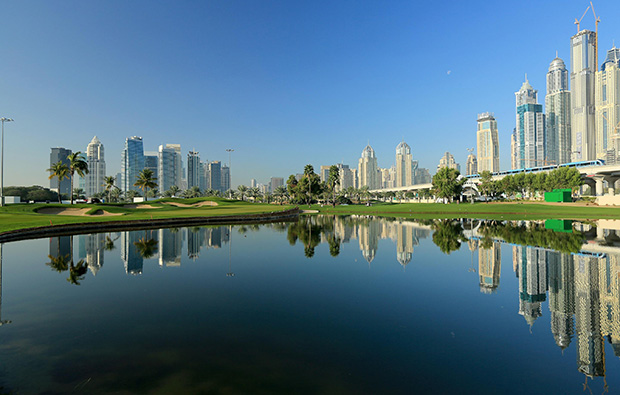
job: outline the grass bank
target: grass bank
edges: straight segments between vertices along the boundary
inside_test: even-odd
[[[14,230],[58,225],[118,221],[128,221],[193,217],[235,216],[266,213],[290,209],[293,206],[281,206],[253,203],[216,198],[177,199],[171,198],[145,202],[136,206],[123,204],[76,204],[72,206],[64,204],[20,204],[8,205],[0,209],[0,233]],[[46,214],[46,212],[61,211],[69,208],[76,210],[83,209],[84,213],[79,215]],[[211,201],[214,205],[202,205]],[[172,204],[178,204],[183,206],[176,206]]]
[[[568,203],[564,204],[554,204],[527,202],[509,202],[447,204],[429,203],[386,203],[378,202],[369,207],[362,205],[335,206],[335,208],[328,206],[312,205],[311,210],[317,210],[320,214],[353,215],[370,215],[390,217],[400,217],[424,219],[465,218],[517,220],[566,219],[582,220],[587,219],[620,219],[620,208]],[[309,210],[308,206],[300,206],[303,210]]]

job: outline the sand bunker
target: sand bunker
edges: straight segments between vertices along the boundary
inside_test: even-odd
[[[147,204],[127,204],[122,206],[125,208],[136,209],[154,209],[161,208],[161,206],[154,206]]]
[[[54,215],[77,216],[90,216],[86,213],[92,209],[89,208],[44,208],[37,211],[39,214]],[[98,210],[94,215],[101,216],[112,216],[123,215],[120,213],[110,213],[106,211],[102,210]]]
[[[191,204],[187,204],[175,202],[164,202],[164,204],[167,204],[172,205],[178,207],[194,207],[192,208],[207,206],[216,206],[219,204],[218,203],[211,201],[204,201],[199,203]]]

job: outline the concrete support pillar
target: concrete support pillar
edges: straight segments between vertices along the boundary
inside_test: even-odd
[[[596,239],[599,240],[603,240],[605,239],[605,235],[604,230],[601,226],[597,226],[596,229]]]
[[[596,196],[603,196],[604,192],[603,193],[604,186],[604,182],[603,178],[597,178],[595,179],[596,185]]]
[[[608,194],[613,196],[614,194],[615,196],[615,184],[620,178],[619,176],[618,176],[608,175],[610,176],[605,176],[604,179],[608,184]]]

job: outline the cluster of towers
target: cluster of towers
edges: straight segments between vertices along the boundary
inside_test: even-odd
[[[598,65],[598,33],[587,30],[579,30],[571,39],[570,63],[571,69],[569,73],[563,60],[556,56],[549,66],[546,82],[545,110],[538,102],[537,97],[538,91],[533,88],[527,79],[516,93],[516,125],[511,138],[511,165],[513,169],[526,168],[579,161],[587,161],[601,159],[610,164],[618,163],[620,128],[620,49],[614,47],[607,51],[607,56],[599,70]]]
[[[142,137],[134,136],[127,138],[121,156],[121,172],[115,175],[116,185],[121,191],[126,192],[131,190],[139,191],[135,184],[141,171],[145,169],[151,169],[158,185],[157,189],[162,193],[175,186],[182,190],[197,186],[202,190],[211,189],[224,192],[230,189],[230,168],[219,161],[204,162],[200,160],[199,152],[189,151],[187,158],[187,172],[184,167],[180,144],[170,144],[160,145],[157,151],[149,152],[144,150]],[[89,173],[74,183],[74,187],[83,189],[86,196],[91,197],[105,191],[104,181],[106,175],[106,165],[104,153],[104,146],[96,135],[88,145],[85,152],[88,165]],[[69,166],[67,158],[73,151],[69,149],[60,147],[51,149],[50,166],[59,161]],[[62,180],[59,186],[56,179],[50,179],[50,189],[55,190],[62,194],[69,194],[71,185],[69,178]]]
[[[430,173],[427,168],[419,168],[418,161],[413,159],[411,149],[409,145],[402,140],[396,147],[395,160],[395,164],[389,168],[379,168],[377,161],[377,157],[373,148],[368,144],[364,149],[359,160],[357,169],[350,169],[348,165],[338,164],[341,179],[340,188],[345,188],[350,187],[361,188],[366,186],[371,190],[407,186],[422,183],[429,183],[431,178]]]

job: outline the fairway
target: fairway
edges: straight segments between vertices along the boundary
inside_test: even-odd
[[[0,233],[20,229],[40,227],[44,226],[114,221],[129,221],[158,219],[248,215],[282,211],[289,209],[295,206],[254,203],[216,198],[206,198],[184,199],[169,198],[146,202],[138,205],[112,204],[76,204],[72,206],[60,204],[22,204],[8,205],[0,209]]]

